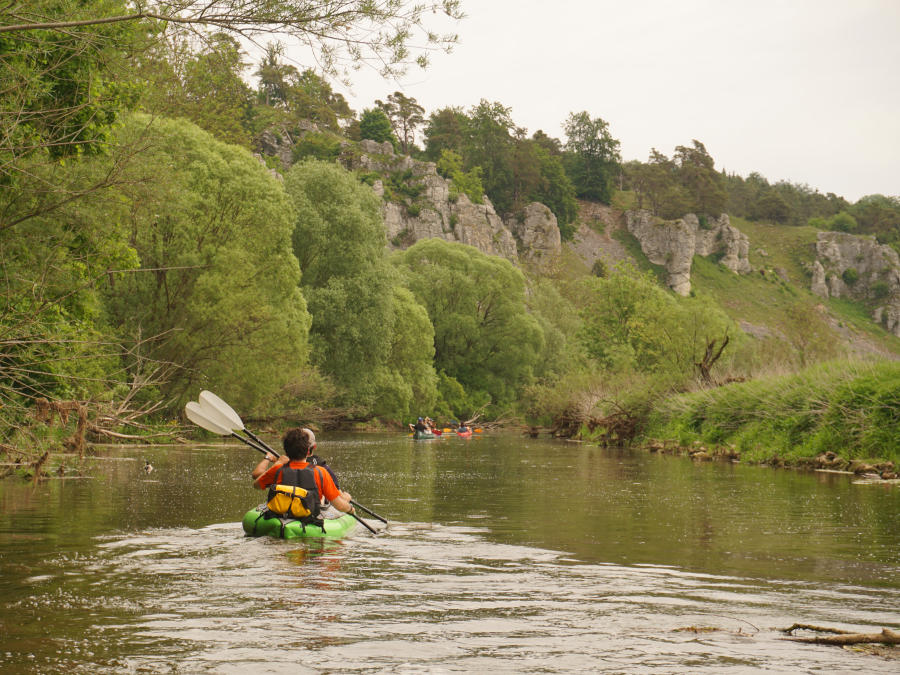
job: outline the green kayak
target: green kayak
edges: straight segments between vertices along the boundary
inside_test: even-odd
[[[242,525],[246,534],[250,536],[268,535],[277,538],[291,539],[305,537],[312,537],[339,538],[350,532],[355,526],[357,522],[353,515],[347,514],[335,519],[328,519],[324,521],[324,529],[316,525],[303,525],[297,520],[286,520],[283,526],[282,520],[276,517],[263,518],[262,514],[266,507],[262,504],[246,513],[242,521]]]
[[[413,438],[417,440],[422,440],[438,438],[438,436],[430,432],[416,430],[413,435]]]

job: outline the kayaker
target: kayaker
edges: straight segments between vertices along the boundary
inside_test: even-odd
[[[413,432],[417,432],[424,433],[430,432],[429,428],[422,417],[418,417],[416,424],[409,423],[409,427]]]
[[[457,429],[457,433],[468,433],[470,429],[470,428],[465,425],[465,424],[466,423],[460,422],[458,427]]]
[[[312,473],[320,498],[326,499],[339,511],[350,513],[354,512],[349,493],[339,490],[327,467],[309,462],[309,456],[316,447],[315,434],[309,428],[294,428],[287,431],[282,440],[285,455],[275,459],[269,452],[252,471],[255,488],[266,489],[273,485],[283,484],[300,485],[301,477],[297,472],[307,469]],[[294,471],[284,472],[285,465]],[[285,484],[284,480],[293,481]]]

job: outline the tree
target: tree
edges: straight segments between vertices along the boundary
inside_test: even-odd
[[[641,274],[629,266],[620,266],[604,278],[591,277],[584,281],[582,293],[586,301],[581,313],[584,324],[579,334],[587,354],[605,368],[623,372],[635,371],[654,374],[668,374],[682,379],[691,377],[697,371],[703,379],[710,374],[709,369],[721,356],[725,346],[722,336],[736,335],[738,331],[724,313],[711,300],[701,297],[681,298],[658,286],[650,273]]]
[[[409,154],[410,147],[414,142],[415,130],[424,123],[424,110],[414,98],[405,96],[402,92],[397,91],[387,96],[387,103],[376,99],[375,104],[384,111],[391,123],[394,134],[399,141],[403,154]]]
[[[437,162],[444,150],[452,151],[462,156],[468,135],[469,120],[460,107],[447,107],[432,113],[424,132],[425,136],[425,155],[428,160]]]
[[[714,169],[714,162],[703,144],[697,140],[693,140],[692,147],[680,146],[675,147],[674,161],[678,169],[677,173],[679,181],[685,189],[690,197],[691,201],[689,208],[697,214],[717,216],[723,212],[727,203],[727,193],[724,186],[724,177]]]
[[[468,114],[467,133],[462,154],[465,166],[469,169],[479,165],[482,169],[484,187],[499,213],[505,213],[513,209],[515,203],[514,162],[515,142],[513,136],[516,128],[511,116],[511,109],[497,102],[492,102],[482,99],[477,106],[472,107]]]
[[[247,409],[262,405],[296,377],[306,362],[309,318],[298,284],[300,271],[291,249],[291,207],[279,183],[247,150],[219,142],[185,120],[155,120],[140,115],[131,120],[122,135],[150,135],[151,144],[127,170],[129,180],[105,206],[104,218],[123,223],[144,272],[113,273],[105,301],[112,325],[121,327],[123,343],[145,336],[157,336],[146,349],[156,360],[177,364],[181,368],[163,390],[177,407],[202,385],[215,389]]]
[[[115,183],[118,166],[92,184],[71,182],[60,169],[61,163],[108,152],[114,126],[120,115],[134,105],[139,88],[127,74],[129,57],[143,44],[147,24],[94,24],[71,31],[24,29],[16,24],[45,17],[50,19],[83,15],[87,10],[79,3],[68,1],[36,0],[24,8],[21,3],[7,3],[0,11],[0,92],[0,161],[0,229],[11,227]],[[125,10],[125,3],[112,0],[103,4],[104,9],[112,13]]]
[[[482,203],[484,191],[481,181],[482,172],[481,167],[474,167],[469,173],[462,170],[462,158],[456,153],[450,150],[443,150],[436,166],[438,173],[442,176],[452,181],[451,190],[455,190],[455,194],[463,193],[467,195],[472,202],[476,204]]]
[[[296,216],[293,235],[294,249],[302,270],[302,285],[312,316],[311,338],[313,362],[342,388],[338,403],[358,410],[399,419],[408,414],[412,405],[433,402],[437,378],[431,365],[432,350],[430,326],[423,318],[425,311],[411,303],[409,294],[394,290],[401,282],[385,258],[386,237],[381,218],[381,200],[350,172],[333,163],[308,160],[294,165],[285,177],[285,189],[292,199]]]
[[[543,344],[543,336],[537,321],[528,312],[525,305],[525,283],[523,275],[508,260],[483,254],[475,248],[438,239],[424,239],[396,255],[394,259],[404,272],[408,287],[426,309],[434,327],[435,368],[464,385],[470,396],[487,395],[494,404],[501,405],[513,402],[532,379]]]
[[[618,173],[621,160],[619,152],[620,142],[611,136],[607,122],[599,118],[592,119],[586,110],[579,113],[570,113],[565,123],[567,160],[566,167],[579,197],[598,201],[609,204],[611,200],[615,179]]]
[[[576,220],[578,213],[578,204],[576,198],[576,191],[574,186],[566,173],[560,156],[546,151],[540,144],[536,144],[536,153],[539,163],[541,180],[529,195],[530,200],[541,202],[550,208],[556,217],[562,240],[570,240],[574,235],[574,229],[572,223]]]
[[[458,0],[439,0],[417,4],[402,0],[351,0],[337,3],[309,2],[302,0],[223,0],[212,4],[206,0],[175,0],[132,7],[121,2],[85,3],[69,0],[53,3],[48,0],[37,0],[52,10],[48,14],[41,5],[23,8],[17,3],[8,3],[0,14],[0,34],[43,30],[75,35],[78,31],[99,26],[114,26],[139,22],[158,22],[162,27],[189,29],[202,37],[203,31],[223,31],[247,38],[278,33],[288,35],[311,50],[316,61],[326,74],[347,77],[351,69],[366,64],[375,66],[384,77],[402,75],[413,62],[421,67],[427,67],[429,51],[438,48],[449,50],[457,41],[457,35],[435,33],[426,26],[425,17],[439,12],[457,20],[463,17]],[[421,36],[424,49],[414,56],[409,47],[417,34]]]
[[[362,139],[370,139],[380,143],[388,141],[396,148],[397,140],[394,135],[391,123],[384,111],[378,108],[364,110],[360,120],[360,134]]]
[[[200,43],[194,52],[189,41],[176,35],[171,42],[162,41],[140,56],[137,74],[154,84],[143,91],[141,106],[147,111],[171,117],[185,117],[223,141],[249,147],[250,139],[246,123],[253,96],[252,91],[244,81],[243,74],[246,68],[245,56],[236,40],[228,34],[219,33]]]
[[[260,101],[270,107],[286,107],[289,99],[289,89],[298,76],[298,71],[294,66],[284,63],[281,59],[284,55],[284,45],[278,42],[269,42],[266,47],[265,53],[255,73],[259,80],[258,88]]]

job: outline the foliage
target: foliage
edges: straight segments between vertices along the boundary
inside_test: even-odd
[[[297,286],[300,272],[290,247],[291,207],[278,184],[248,151],[219,142],[186,121],[152,120],[140,115],[129,122],[125,136],[150,133],[150,144],[128,171],[129,181],[104,217],[127,223],[130,241],[147,273],[114,274],[114,285],[107,290],[106,303],[112,325],[122,326],[124,340],[153,339],[147,348],[152,358],[181,366],[177,375],[166,386],[167,393],[180,404],[201,384],[215,389],[246,408],[261,404],[291,380],[306,359],[306,335],[310,324],[305,304]]]
[[[138,64],[138,73],[153,84],[144,90],[140,103],[145,110],[170,117],[185,117],[223,141],[249,147],[250,141],[248,123],[253,97],[251,89],[242,79],[246,67],[245,54],[233,36],[218,32],[198,44],[183,35],[173,34],[170,40],[160,40],[141,55]]]
[[[311,328],[312,360],[343,389],[337,401],[346,406],[358,406],[369,413],[399,419],[407,415],[414,405],[432,404],[436,396],[436,377],[431,361],[433,353],[432,334],[423,309],[399,286],[399,279],[384,258],[386,242],[380,212],[380,199],[353,175],[336,164],[309,160],[296,164],[285,177],[285,189],[292,199],[296,215],[293,237],[294,250],[302,270],[302,283],[313,319]]]
[[[389,141],[395,149],[399,143],[394,135],[390,120],[382,109],[378,108],[364,110],[360,120],[360,135],[362,139],[370,139],[380,143]]]
[[[440,175],[450,179],[457,194],[462,193],[467,195],[473,204],[482,204],[484,191],[481,180],[481,167],[475,167],[469,171],[462,171],[462,157],[451,150],[444,150],[442,152],[437,164],[437,170]]]
[[[854,267],[850,267],[845,269],[841,276],[843,280],[846,284],[851,286],[855,284],[859,279],[859,273]]]
[[[517,127],[513,121],[510,109],[497,102],[482,100],[465,114],[460,108],[444,108],[432,114],[425,129],[425,157],[438,163],[441,174],[453,179],[458,190],[472,197],[483,189],[500,214],[518,214],[529,202],[538,201],[548,206],[556,217],[563,238],[571,238],[575,231],[571,225],[577,216],[575,189],[563,165],[559,141],[542,134],[531,140],[524,137],[524,130]],[[472,202],[480,203],[480,196]]]
[[[650,273],[639,273],[627,266],[620,266],[605,278],[589,277],[583,281],[583,290],[586,301],[581,313],[584,324],[580,332],[580,338],[588,355],[605,368],[615,371],[635,371],[653,373],[672,373],[686,379],[690,378],[710,342],[726,335],[737,338],[739,331],[717,306],[706,297],[682,298],[662,289]]]
[[[223,0],[212,5],[205,0],[185,0],[137,6],[133,9],[108,0],[88,4],[66,1],[53,18],[51,30],[63,33],[71,26],[126,25],[148,20],[191,30],[202,37],[204,29],[212,28],[247,38],[276,33],[288,35],[310,50],[314,59],[325,73],[332,76],[348,76],[350,70],[371,64],[385,77],[403,75],[412,62],[423,68],[428,64],[428,51],[438,48],[448,50],[457,42],[457,35],[441,35],[427,28],[424,18],[439,12],[452,18],[462,18],[458,0],[439,0],[414,5],[404,0],[354,0],[338,3],[309,3],[298,0]],[[3,31],[30,31],[34,24],[46,22],[46,15],[35,8],[20,12],[16,5],[8,5],[3,16]],[[419,54],[413,55],[410,48],[414,41],[423,46]],[[47,2],[54,10],[62,3],[51,3]]]
[[[678,438],[683,443],[699,440],[719,444],[733,444],[749,459],[762,459],[777,455],[786,458],[811,457],[823,452],[832,451],[847,459],[877,457],[900,460],[900,366],[895,362],[833,362],[809,368],[794,375],[767,378],[671,398],[657,406],[646,433],[648,437]]]
[[[397,91],[388,95],[386,103],[376,99],[376,104],[385,114],[391,123],[394,135],[399,140],[400,148],[404,154],[408,154],[414,142],[415,130],[424,123],[424,110],[414,98],[408,97],[401,92]]]
[[[292,149],[294,162],[309,158],[332,162],[340,156],[342,148],[341,139],[333,134],[314,132],[307,132]]]
[[[570,113],[564,125],[567,138],[566,147],[566,168],[574,186],[578,197],[598,201],[609,204],[612,198],[614,181],[619,172],[619,166],[621,159],[619,152],[620,143],[610,135],[608,123],[600,118],[591,118],[587,110],[577,113]]]
[[[717,216],[725,210],[727,199],[723,176],[714,170],[714,162],[703,144],[697,140],[692,140],[692,147],[680,146],[675,147],[674,161],[677,168],[677,176],[680,183],[690,197],[689,210],[699,215],[712,215]]]
[[[471,398],[486,395],[493,404],[506,404],[514,401],[521,390],[533,377],[544,342],[538,322],[525,309],[525,284],[523,275],[506,260],[486,255],[472,247],[436,239],[426,239],[395,255],[396,264],[404,271],[408,286],[421,304],[425,306],[434,328],[435,368],[463,385]]]
[[[119,116],[134,106],[140,86],[128,70],[128,58],[140,47],[150,26],[144,23],[90,25],[75,31],[15,29],[23,23],[82,19],[91,14],[105,16],[126,12],[126,3],[118,0],[105,0],[90,7],[74,0],[35,0],[23,8],[20,3],[7,3],[0,11],[0,88],[4,93],[0,103],[0,229],[14,226],[30,218],[48,213],[74,199],[109,186],[116,181],[116,172],[94,177],[93,183],[75,182],[64,165],[85,157],[111,152],[110,141]],[[89,175],[81,173],[78,178],[85,181]]]

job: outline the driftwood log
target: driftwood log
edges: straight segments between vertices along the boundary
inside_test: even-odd
[[[878,633],[857,633],[840,629],[796,623],[787,628],[780,631],[789,635],[790,640],[804,643],[838,645],[839,646],[861,644],[881,644],[896,645],[900,644],[900,632],[884,628]],[[834,634],[827,636],[797,637],[792,634],[793,630],[805,630]]]

